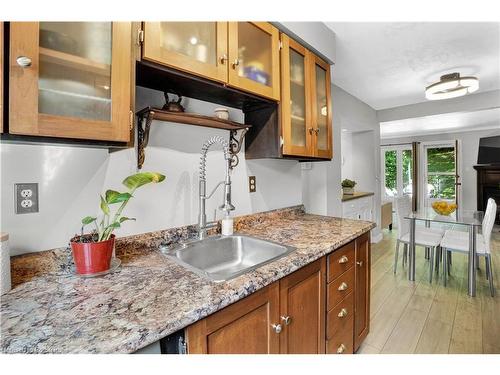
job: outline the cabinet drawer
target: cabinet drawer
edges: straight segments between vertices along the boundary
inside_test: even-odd
[[[333,281],[328,284],[327,289],[327,311],[331,310],[334,307],[342,300],[352,292],[354,287],[354,266]]]
[[[354,314],[354,293],[352,292],[344,299],[331,310],[327,314],[327,329],[326,338],[329,339],[333,338],[347,326],[351,325],[352,328],[352,321]]]
[[[351,314],[351,317],[347,320],[342,329],[335,333],[332,337],[327,340],[326,345],[326,354],[353,354],[353,326],[354,318]]]
[[[340,248],[328,256],[327,282],[330,282],[338,277],[354,265],[355,251],[355,242],[353,241]]]

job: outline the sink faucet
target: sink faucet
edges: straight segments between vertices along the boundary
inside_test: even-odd
[[[236,208],[231,203],[231,182],[230,173],[232,156],[229,151],[229,145],[221,136],[213,136],[204,143],[202,147],[201,153],[199,173],[199,211],[198,234],[199,239],[203,239],[206,237],[207,229],[214,227],[216,222],[207,223],[206,217],[205,206],[206,201],[215,193],[219,186],[224,185],[224,199],[223,203],[218,209],[227,213],[228,213]],[[225,161],[225,179],[217,184],[209,195],[206,197],[206,159],[209,148],[216,143],[222,144]]]

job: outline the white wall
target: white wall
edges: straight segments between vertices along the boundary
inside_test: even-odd
[[[2,143],[1,148],[1,230],[10,233],[11,254],[38,251],[66,245],[70,237],[80,229],[79,223],[81,218],[98,212],[99,194],[109,188],[120,189],[123,178],[136,172],[136,149],[129,149],[109,154],[107,150],[69,146],[24,145]],[[137,192],[127,208],[126,215],[137,218],[137,222],[128,222],[115,233],[122,235],[141,233],[176,226],[195,223],[197,219],[198,169],[201,146],[206,139],[215,134],[228,137],[227,131],[170,123],[153,123],[143,171],[157,171],[165,174],[167,178],[162,184],[147,186]],[[280,160],[259,160],[245,161],[243,149],[240,155],[240,163],[233,172],[233,203],[236,207],[235,216],[294,205],[302,203],[302,187],[300,167],[298,161]],[[40,213],[16,215],[14,211],[14,182],[39,182]],[[224,176],[224,164],[221,148],[214,145],[214,151],[209,153],[207,171],[208,191]],[[163,94],[138,87],[137,98],[137,108],[163,104]],[[209,115],[218,105],[185,98],[186,110]],[[207,214],[211,220],[215,209],[223,198],[220,190],[207,205]],[[248,190],[248,175],[255,175],[257,179],[257,192],[250,194]],[[243,114],[240,110],[230,109],[231,119],[242,121]]]
[[[464,209],[476,209],[476,172],[473,166],[477,164],[477,159],[479,142],[479,138],[491,136],[500,135],[500,126],[498,130],[491,130],[467,132],[435,134],[427,136],[420,136],[400,138],[382,139],[380,145],[391,144],[432,141],[438,141],[459,140],[459,145],[461,156],[461,162],[462,202]]]

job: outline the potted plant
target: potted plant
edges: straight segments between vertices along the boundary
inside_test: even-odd
[[[349,195],[353,195],[354,193],[354,188],[356,184],[356,182],[352,180],[346,179],[344,179],[341,183],[342,188],[343,190],[343,194]]]
[[[130,218],[122,215],[123,210],[136,190],[140,187],[150,183],[157,183],[161,182],[166,178],[162,174],[151,172],[144,172],[129,176],[122,181],[123,185],[129,189],[125,192],[120,192],[113,190],[107,190],[104,196],[100,195],[100,208],[103,214],[99,217],[88,216],[82,219],[82,227],[80,235],[75,235],[70,241],[75,265],[77,273],[87,275],[102,272],[109,270],[114,247],[115,236],[113,233],[115,229],[121,227],[122,223],[129,220],[135,220],[135,218]],[[84,227],[94,223],[95,229],[91,232],[84,235]],[[111,207],[120,204],[113,214]]]

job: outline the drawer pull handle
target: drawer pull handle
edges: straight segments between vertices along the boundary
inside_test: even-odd
[[[360,267],[362,267],[363,263],[363,261],[359,261],[355,263]]]
[[[348,284],[344,282],[342,282],[338,288],[339,291],[344,291],[348,288]]]
[[[282,329],[282,328],[281,324],[272,324],[272,327],[276,334],[277,332],[277,334],[281,333]]]
[[[344,256],[341,257],[338,261],[338,263],[342,264],[347,263],[349,259],[348,258],[348,257],[344,255]]]
[[[341,354],[346,350],[346,346],[343,344],[342,344],[338,347],[337,352],[337,354]]]
[[[289,316],[281,316],[281,320],[285,323],[284,324],[288,326],[291,322],[291,317]]]
[[[338,317],[341,318],[342,318],[348,315],[348,313],[347,309],[343,308],[342,308],[338,314]]]

